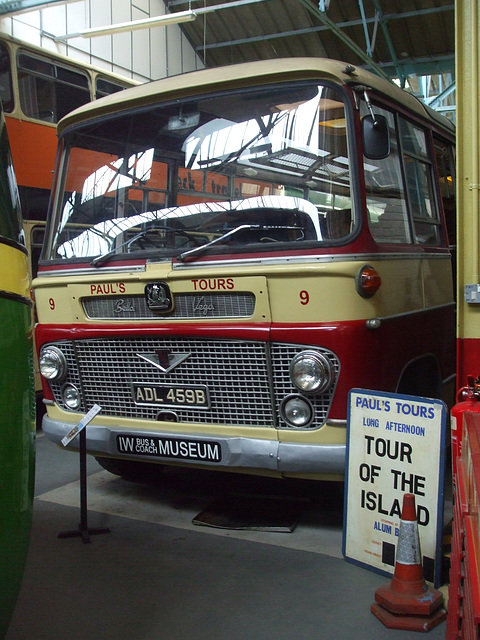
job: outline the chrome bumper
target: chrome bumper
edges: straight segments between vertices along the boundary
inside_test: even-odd
[[[87,452],[94,455],[137,460],[164,463],[198,464],[216,468],[243,469],[253,469],[276,472],[283,474],[345,474],[345,445],[326,445],[289,443],[272,440],[238,437],[209,437],[193,434],[172,434],[159,431],[141,431],[133,430],[126,433],[126,429],[91,425],[86,426],[86,446]],[[45,414],[42,424],[43,431],[49,440],[61,446],[61,441],[72,429],[72,423],[55,420]],[[212,445],[212,440],[220,449],[219,461],[206,461],[197,453],[204,450],[208,444]],[[133,441],[137,439],[155,440],[156,444],[152,446],[149,453],[137,453]],[[132,438],[132,445],[127,454],[119,451],[118,438]],[[171,454],[173,449],[168,443],[175,443],[176,455],[163,455],[158,446],[159,441],[165,442],[164,451]],[[78,435],[68,445],[69,449],[79,449]],[[194,452],[198,455],[188,455],[188,443],[196,445],[190,447],[190,454]]]

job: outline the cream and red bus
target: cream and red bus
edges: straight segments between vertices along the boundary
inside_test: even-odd
[[[47,410],[42,429],[58,444],[95,404],[102,408],[86,430],[87,449],[107,470],[128,476],[148,464],[184,465],[276,476],[340,479],[344,473],[348,392],[354,387],[440,398],[455,382],[455,311],[449,231],[454,219],[454,132],[453,125],[392,83],[346,63],[310,58],[255,62],[194,72],[133,88],[77,109],[58,123],[59,147],[45,243],[34,288],[39,320],[36,332]]]

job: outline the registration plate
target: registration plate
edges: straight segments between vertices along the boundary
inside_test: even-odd
[[[208,389],[205,385],[182,385],[133,383],[133,394],[134,400],[137,405],[144,405],[173,408],[178,407],[200,408],[204,409],[209,408],[210,404]]]

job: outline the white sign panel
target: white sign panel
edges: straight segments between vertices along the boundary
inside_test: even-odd
[[[67,446],[92,420],[101,410],[101,408],[98,404],[94,404],[92,408],[89,411],[81,420],[61,441],[63,446]]]
[[[412,492],[415,496],[420,543],[425,579],[439,586],[441,579],[441,553],[443,509],[446,408],[444,403],[438,400],[355,389],[350,392],[349,399],[343,552],[346,559],[365,566],[386,575],[392,575],[395,567],[395,556],[404,494]]]

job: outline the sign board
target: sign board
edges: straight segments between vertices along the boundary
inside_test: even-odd
[[[101,410],[101,407],[97,404],[94,404],[92,408],[88,412],[80,421],[61,441],[63,446],[67,446],[92,420]]]
[[[442,537],[443,519],[446,406],[442,401],[418,397],[354,389],[349,394],[343,545],[343,552],[346,559],[386,575],[393,575],[404,493],[413,493],[415,497],[420,545],[423,560],[424,578],[438,587],[441,583]]]

